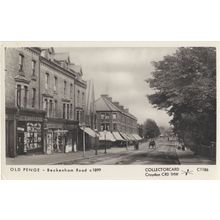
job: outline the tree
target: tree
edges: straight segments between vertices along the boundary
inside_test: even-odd
[[[209,47],[188,47],[186,48],[179,48],[174,55],[165,56],[162,61],[152,62],[155,69],[152,73],[153,78],[146,80],[150,87],[154,89],[155,93],[148,96],[149,102],[159,109],[165,109],[172,118],[170,122],[174,127],[174,131],[185,143],[187,145],[196,152],[201,144],[208,144],[212,141],[216,141],[216,49]]]
[[[144,133],[144,137],[148,139],[150,138],[154,138],[159,136],[160,135],[160,131],[159,128],[154,120],[150,119],[147,119],[144,124],[143,133]]]

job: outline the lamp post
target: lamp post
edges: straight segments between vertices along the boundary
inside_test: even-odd
[[[85,157],[85,127],[86,127],[85,123],[82,123],[81,125],[83,132],[83,157]]]
[[[97,142],[98,135],[97,134],[98,130],[96,128],[95,131],[95,155],[98,155],[98,140]]]
[[[104,134],[105,142],[105,152],[103,153],[107,154],[107,150],[106,137],[107,132],[108,131],[104,130]]]

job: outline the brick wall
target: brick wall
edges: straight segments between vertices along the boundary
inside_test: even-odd
[[[5,97],[6,107],[13,107],[17,105],[16,100],[16,90],[17,84],[21,85],[22,87],[27,86],[28,88],[27,104],[27,108],[37,108],[39,109],[39,95],[38,91],[39,85],[39,56],[40,55],[28,48],[7,48],[5,52],[6,52],[5,57],[5,70],[6,68],[5,77]],[[22,54],[24,58],[23,63],[23,69],[22,74],[19,70],[19,54]],[[19,76],[21,73],[26,81],[27,80],[29,83],[20,82],[16,82],[15,77]],[[36,94],[35,105],[36,106],[32,107],[32,105],[33,88],[37,89],[36,90]],[[32,60],[36,61],[35,68],[35,77],[33,77],[32,72]],[[24,92],[23,89],[22,92]]]
[[[101,124],[104,124],[109,123],[110,127],[110,131],[114,131],[114,124],[116,124],[117,128],[118,131],[126,133],[137,133],[137,120],[132,119],[129,117],[125,115],[120,112],[112,112],[98,111],[96,112],[97,122],[97,127],[98,131],[101,131]],[[101,115],[102,113],[106,113],[110,115],[110,116],[109,120],[103,120],[101,119]],[[115,113],[117,114],[117,118],[115,119],[113,119],[113,114]]]

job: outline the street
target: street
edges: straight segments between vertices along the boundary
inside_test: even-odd
[[[5,162],[9,165],[91,165],[95,164],[104,165],[184,165],[215,164],[215,161],[199,156],[195,156],[191,150],[187,149],[184,151],[177,149],[173,141],[159,140],[158,138],[156,141],[156,148],[149,148],[147,142],[139,144],[139,150],[135,150],[133,145],[128,146],[127,150],[125,147],[113,147],[107,150],[107,154],[104,153],[104,149],[98,149],[98,155],[95,155],[95,150],[90,150],[85,152],[85,157],[83,157],[83,153],[82,151],[66,153],[58,153],[49,155],[45,154],[33,155],[27,155],[19,156],[15,158],[7,158]]]
[[[66,162],[60,164],[87,164],[87,165],[91,164],[114,165],[141,165],[148,164],[153,165],[168,164],[170,165],[175,164],[179,164],[179,161],[176,152],[175,146],[173,145],[164,145],[164,143],[157,142],[157,144],[156,148],[152,149],[153,148],[148,149],[148,143],[143,143],[139,145],[139,150],[134,150],[134,146],[129,146],[128,150],[126,150],[126,148],[121,149],[113,148],[109,149],[107,154],[103,154],[104,150],[100,150],[98,155],[93,157],[87,158],[82,158],[75,160]]]

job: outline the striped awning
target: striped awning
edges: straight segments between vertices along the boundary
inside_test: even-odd
[[[130,139],[125,133],[121,132],[120,131],[121,136],[127,141],[131,140]]]
[[[141,140],[142,138],[137,134],[132,134],[135,138],[137,140]]]
[[[129,140],[134,141],[136,140],[135,136],[134,138],[132,134],[130,134],[126,133],[126,134],[129,138]]]
[[[92,137],[94,137],[94,139],[97,135],[95,131],[88,127],[83,128],[85,129],[81,128],[81,130],[82,130]]]
[[[112,132],[112,133],[114,137],[117,141],[125,141],[125,139],[121,136],[119,132]]]
[[[116,141],[116,140],[113,135],[110,131],[106,131],[106,132],[101,131],[100,133],[99,131],[99,140],[104,141],[112,141],[112,142]]]

